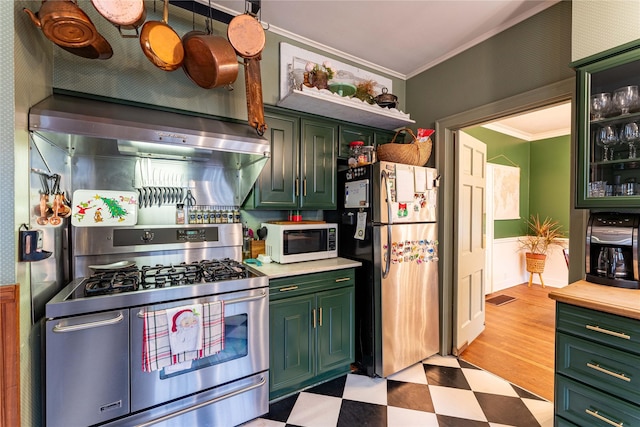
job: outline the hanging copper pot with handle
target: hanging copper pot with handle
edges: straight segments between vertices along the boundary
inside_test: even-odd
[[[222,86],[226,86],[232,89],[231,84],[236,81],[238,74],[238,63],[235,51],[229,41],[223,37],[212,34],[211,25],[211,15],[206,22],[206,33],[201,31],[190,31],[182,37],[185,54],[182,66],[185,73],[195,84],[206,89],[210,89]]]
[[[173,71],[179,68],[182,64],[184,57],[184,50],[181,39],[178,35],[168,24],[168,0],[164,0],[163,13],[163,17],[162,21],[147,21],[143,26],[140,33],[139,41],[144,54],[155,66],[165,71]]]
[[[244,59],[245,69],[245,80],[247,97],[248,117],[249,124],[256,129],[259,135],[263,135],[266,131],[267,127],[264,117],[264,109],[262,91],[260,65],[261,54],[265,44],[266,39],[264,31],[260,22],[252,14],[246,13],[245,14],[234,17],[229,24],[227,32],[227,36],[236,53]]]
[[[58,46],[70,48],[80,48],[85,47],[94,42],[98,35],[98,32],[90,19],[74,1],[66,0],[44,0],[37,14],[24,7],[23,11],[28,14],[34,24],[43,31],[45,36]]]

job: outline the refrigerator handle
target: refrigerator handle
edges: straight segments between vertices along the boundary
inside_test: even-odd
[[[391,206],[391,194],[388,175],[387,171],[383,170],[381,173],[381,176],[385,183],[386,198],[387,208],[387,246],[386,251],[383,252],[384,262],[385,267],[382,272],[382,277],[383,279],[387,278],[390,269],[391,249],[391,225],[393,220]]]

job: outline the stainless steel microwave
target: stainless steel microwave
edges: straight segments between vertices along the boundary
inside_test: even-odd
[[[274,261],[280,263],[288,263],[333,258],[338,256],[337,241],[338,225],[334,223],[304,224],[289,223],[283,224],[264,223],[261,225],[267,228],[267,234],[265,244],[265,252]]]

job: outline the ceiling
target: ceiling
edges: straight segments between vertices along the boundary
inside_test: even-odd
[[[331,54],[405,80],[422,72],[528,18],[557,3],[558,0],[342,0],[262,0],[260,18],[267,30],[314,47]],[[549,111],[542,110],[492,123],[493,129],[527,140],[541,139],[570,133],[570,103],[562,107],[555,107]],[[215,0],[210,3],[214,8],[235,15],[244,12],[247,4],[244,0]],[[196,0],[207,5],[210,0]]]

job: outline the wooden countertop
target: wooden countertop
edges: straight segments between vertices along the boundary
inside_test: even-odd
[[[358,267],[362,265],[361,262],[339,257],[313,261],[302,262],[283,264],[279,264],[274,262],[267,264],[262,263],[262,267],[251,264],[251,268],[256,270],[267,276],[271,279],[274,278],[287,277],[312,273],[323,272]]]
[[[628,289],[596,284],[582,280],[573,283],[567,286],[553,291],[549,293],[549,297],[557,301],[600,311],[640,320],[640,290],[636,289]]]

